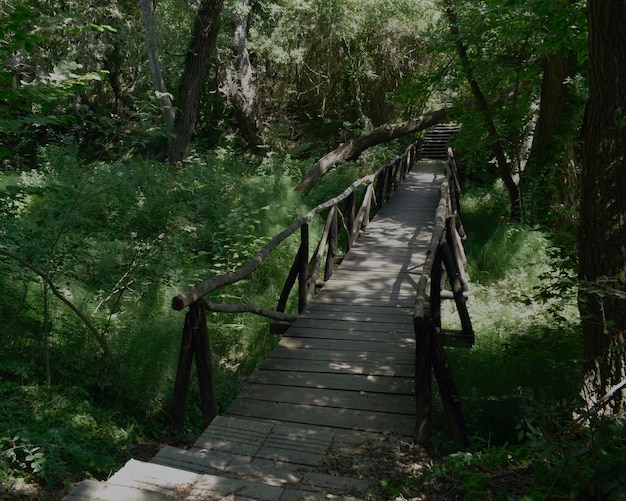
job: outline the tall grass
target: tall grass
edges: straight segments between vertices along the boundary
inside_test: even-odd
[[[285,155],[251,156],[226,146],[203,154],[192,154],[183,171],[174,171],[168,166],[140,159],[112,162],[86,162],[70,139],[42,148],[37,154],[38,170],[0,178],[0,231],[2,248],[19,256],[43,272],[88,317],[103,336],[109,351],[104,360],[101,346],[79,318],[48,292],[46,296],[42,276],[7,255],[0,256],[0,381],[4,403],[0,418],[0,479],[5,487],[35,481],[55,486],[87,476],[105,477],[115,463],[124,459],[124,447],[136,441],[172,438],[169,413],[185,312],[174,312],[170,306],[171,297],[206,279],[242,266],[270,239],[315,205],[319,192],[305,199],[293,190],[308,164]],[[249,315],[208,314],[219,410],[225,410],[236,394],[241,380],[264,360],[279,339],[269,333],[267,319]],[[299,244],[298,235],[284,242],[249,279],[211,294],[210,301],[234,303],[243,301],[274,309]],[[192,374],[185,432],[192,435],[203,431],[196,378]],[[344,173],[326,181],[324,191],[336,195],[346,187],[340,183],[354,174]],[[44,408],[51,395],[58,395],[56,414]],[[311,223],[311,240],[320,232],[324,222],[316,220]],[[79,459],[98,446],[104,454],[92,454],[89,464]],[[69,448],[76,453],[77,460],[62,457]],[[76,433],[75,421],[90,423]],[[46,421],[55,429],[53,439],[48,432]],[[100,441],[110,439],[110,447],[102,447]],[[295,296],[289,306],[294,311]]]
[[[469,350],[458,348],[448,349],[471,433],[489,443],[499,444],[516,441],[521,424],[541,414],[546,426],[559,427],[570,417],[578,394],[580,380],[579,363],[582,352],[582,339],[576,303],[575,288],[562,286],[569,279],[574,284],[571,267],[557,259],[558,254],[548,235],[539,229],[508,222],[506,193],[497,181],[494,186],[470,189],[463,198],[462,217],[467,235],[466,248],[471,290],[468,306],[476,337],[475,346]],[[455,321],[455,311],[449,302],[445,307],[445,320],[452,326]]]

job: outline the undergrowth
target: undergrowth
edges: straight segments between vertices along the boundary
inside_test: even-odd
[[[55,499],[73,483],[86,478],[104,479],[130,456],[129,450],[138,443],[181,443],[204,430],[196,374],[192,373],[184,433],[180,434],[171,427],[171,403],[185,313],[171,310],[171,297],[212,276],[240,268],[273,237],[324,199],[340,194],[351,181],[378,167],[385,150],[365,154],[356,169],[339,169],[306,198],[296,193],[294,187],[310,163],[281,152],[257,157],[228,144],[204,152],[193,151],[180,171],[153,161],[137,158],[103,162],[84,158],[79,147],[70,139],[61,137],[36,152],[36,170],[0,174],[0,336],[3,348],[0,354],[0,498],[13,492],[36,492],[30,497]],[[241,379],[255,370],[279,340],[269,333],[268,320],[254,315],[207,313],[219,412],[225,410],[237,393]],[[210,302],[251,303],[273,310],[299,244],[298,234],[280,245],[250,278],[210,294]],[[311,240],[322,230],[323,221],[314,220],[310,226]],[[292,297],[287,310],[295,311],[297,297]]]
[[[285,154],[254,158],[227,146],[204,154],[193,154],[181,172],[147,160],[131,159],[119,163],[84,162],[72,141],[61,141],[38,151],[39,169],[0,177],[0,343],[0,495],[27,485],[39,486],[38,499],[55,499],[73,483],[87,477],[105,478],[124,461],[135,443],[183,441],[203,430],[197,386],[193,375],[183,436],[171,429],[170,408],[184,315],[170,308],[171,297],[210,276],[238,268],[250,259],[269,239],[316,204],[342,191],[348,183],[378,166],[382,152],[375,152],[355,169],[337,169],[307,198],[295,194],[293,188],[307,165]],[[619,498],[626,478],[626,434],[621,419],[573,422],[578,396],[581,338],[575,299],[575,262],[539,228],[507,224],[506,195],[499,184],[467,191],[462,216],[469,236],[466,245],[472,291],[468,304],[477,338],[473,349],[447,349],[474,444],[469,451],[455,451],[442,430],[436,438],[436,447],[445,457],[433,461],[426,475],[458,484],[468,499]],[[208,314],[219,408],[225,409],[237,393],[240,379],[255,369],[276,344],[265,319],[247,315]],[[209,297],[216,302],[247,302],[273,308],[299,243],[296,238],[290,239],[248,279]],[[503,470],[519,472],[524,481],[510,497],[499,478]],[[93,329],[66,306],[56,293],[73,302],[91,323]],[[450,304],[444,322],[456,322]],[[312,225],[313,234],[321,230],[321,220]],[[441,409],[436,409],[439,423],[444,421]]]
[[[581,374],[582,336],[576,304],[576,263],[566,257],[574,254],[571,250],[559,248],[542,229],[508,222],[506,196],[500,184],[496,182],[492,188],[470,188],[463,201],[463,220],[468,237],[465,244],[471,288],[468,306],[477,339],[472,349],[448,348],[447,353],[458,384],[461,401],[472,439],[471,449],[457,452],[440,428],[435,447],[445,454],[442,460],[433,463],[424,479],[436,478],[457,484],[466,499],[622,499],[626,492],[626,430],[623,418],[577,420]],[[456,313],[451,305],[446,305],[444,321],[454,327]],[[436,422],[446,422],[440,406]]]

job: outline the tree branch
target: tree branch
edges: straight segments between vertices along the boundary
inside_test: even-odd
[[[379,127],[359,137],[352,139],[329,153],[316,162],[310,170],[305,174],[296,188],[297,192],[305,194],[309,192],[322,177],[331,170],[334,165],[342,161],[350,161],[358,159],[363,151],[373,146],[405,136],[425,129],[443,121],[447,114],[447,108],[442,108],[436,111],[432,111],[403,123],[389,124]]]
[[[24,259],[4,249],[0,249],[0,254],[19,262],[23,266],[31,270],[43,280],[47,284],[54,295],[73,311],[93,334],[102,350],[104,358],[108,358],[109,351],[106,337],[102,334],[88,317],[77,307],[60,291],[57,288],[52,281],[47,275],[32,264]]]
[[[267,309],[248,303],[235,304],[215,303],[206,301],[207,310],[215,312],[228,313],[250,313],[272,319],[276,320],[292,322],[298,318],[298,315],[288,314],[285,313]]]

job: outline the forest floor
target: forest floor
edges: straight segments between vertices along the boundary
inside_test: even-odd
[[[391,434],[380,440],[372,440],[355,447],[329,452],[318,471],[328,474],[369,480],[370,484],[369,501],[388,501],[463,500],[468,493],[463,487],[461,479],[455,478],[446,470],[443,456],[429,452],[420,446]],[[488,496],[483,499],[494,499],[499,494],[505,493],[514,498],[518,498],[533,481],[532,472],[527,468],[522,469],[511,465],[508,467],[486,473],[487,478],[483,477],[488,485],[484,490]]]
[[[344,477],[366,479],[371,483],[367,499],[371,501],[424,501],[441,500],[452,501],[463,500],[467,494],[460,479],[455,478],[446,471],[442,456],[429,452],[422,447],[391,434],[382,439],[371,440],[356,446],[330,451],[319,466],[318,472]],[[485,473],[488,477],[487,499],[494,499],[503,493],[517,499],[533,481],[532,472],[526,468],[512,466]],[[67,488],[57,488],[26,484],[16,491],[9,492],[0,487],[0,498],[4,501],[57,501],[67,494]],[[128,452],[135,459],[149,461],[166,444],[158,440],[129,447]],[[191,446],[193,438],[186,443],[170,444],[179,447]]]

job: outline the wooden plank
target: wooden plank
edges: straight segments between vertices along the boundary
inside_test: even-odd
[[[376,312],[365,309],[358,311],[338,311],[332,308],[328,308],[323,305],[318,306],[301,315],[298,321],[308,319],[320,319],[337,320],[355,322],[370,322],[396,324],[406,324],[411,322],[411,315],[397,311],[395,308],[381,308]],[[294,325],[298,325],[297,321]]]
[[[343,409],[348,409],[372,411],[379,411],[383,408],[385,413],[414,415],[415,400],[413,395],[398,395],[387,393],[368,392],[318,388],[306,388],[277,385],[248,383],[237,397],[241,399],[248,399],[273,403],[277,402],[308,405],[319,407],[333,407]]]
[[[289,330],[288,337],[310,337],[349,340],[376,341],[389,343],[406,344],[415,338],[408,332],[400,332],[396,331],[392,332],[370,332],[361,330],[357,331],[349,331],[338,328],[332,329],[327,329],[293,326]]]
[[[317,372],[333,374],[361,374],[371,376],[389,376],[412,377],[415,369],[414,364],[400,363],[394,360],[387,361],[383,360],[370,361],[324,360],[316,359],[316,355],[310,355],[310,359],[274,358],[269,358],[262,364],[261,368],[266,370],[307,373],[308,372]]]
[[[343,290],[323,288],[314,298],[315,304],[332,304],[349,306],[350,305],[365,306],[373,304],[379,306],[405,308],[412,308],[415,300],[414,294],[410,296],[406,295],[402,296],[398,294],[387,294],[384,298],[378,294],[373,292],[356,295],[352,292]]]
[[[228,410],[229,415],[267,419],[274,422],[311,425],[334,429],[381,433],[388,432],[393,432],[403,436],[411,436],[414,424],[414,419],[412,415],[398,414],[391,414],[380,412],[317,406],[277,402],[270,405],[261,405],[261,401],[246,399],[236,399]]]
[[[325,302],[326,303],[320,303],[316,302],[303,311],[302,316],[307,316],[310,312],[322,310],[336,312],[362,313],[379,314],[407,315],[412,316],[413,312],[413,307],[400,307],[389,305],[368,305],[352,304]]]
[[[338,373],[334,374],[314,372],[289,372],[265,370],[261,369],[250,376],[248,382],[254,383],[314,388],[320,388],[397,394],[402,395],[414,395],[414,380],[410,377],[386,376],[378,376],[362,374],[344,374]]]
[[[417,268],[408,269],[403,273],[398,270],[383,268],[379,266],[375,273],[364,270],[360,273],[350,272],[336,272],[331,278],[324,288],[337,288],[354,292],[363,292],[380,291],[384,293],[389,291],[393,286],[404,285],[406,293],[412,294],[414,287],[409,287],[418,279],[421,273]],[[418,267],[423,263],[422,259],[416,266]]]
[[[339,328],[351,331],[362,332],[412,332],[412,327],[410,322],[397,323],[371,322],[365,321],[361,322],[348,320],[316,318],[301,318],[294,323],[294,327],[302,328],[321,329],[328,329]]]
[[[408,281],[411,277],[420,276],[423,263],[424,252],[420,251],[416,254],[412,254],[405,252],[388,252],[380,250],[381,258],[367,261],[356,261],[348,262],[339,269],[335,271],[330,280],[325,284],[330,284],[336,282],[368,284],[373,284],[374,279],[384,278],[388,281],[394,282],[401,281]],[[394,260],[392,265],[386,265],[382,256],[386,254],[385,259]]]
[[[315,348],[309,348],[304,346],[316,346],[319,344],[314,342],[316,338],[291,338],[294,343],[286,344],[281,344],[274,349],[269,358],[283,359],[290,358],[304,360],[326,360],[332,362],[364,362],[407,363],[412,360],[415,355],[414,348],[409,350],[404,349],[400,349],[396,346],[380,343],[365,341],[360,350],[355,343],[350,343],[354,348],[346,350],[332,349],[334,348],[326,349],[321,347]],[[305,342],[311,339],[313,342],[307,343]]]
[[[324,351],[349,352],[349,351],[361,353],[382,352],[395,355],[399,358],[406,354],[405,359],[411,359],[415,346],[414,339],[406,338],[405,342],[401,344],[372,341],[354,340],[334,339],[310,337],[296,337],[284,336],[278,345],[290,351],[298,350],[309,351]]]

